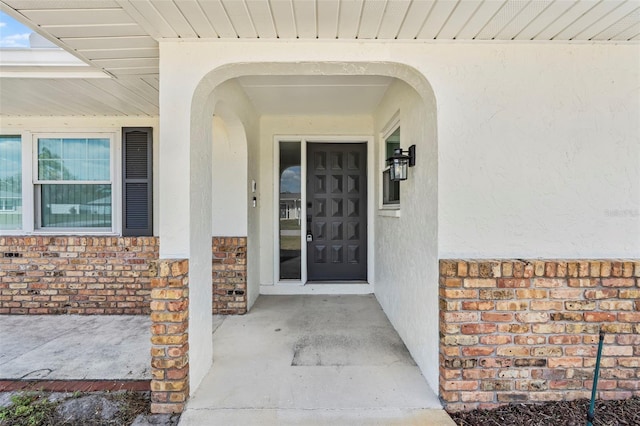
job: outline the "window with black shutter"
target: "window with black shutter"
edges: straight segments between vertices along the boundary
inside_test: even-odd
[[[123,236],[153,236],[152,212],[153,208],[152,188],[153,184],[152,171],[152,128],[123,128],[122,146],[123,160]]]

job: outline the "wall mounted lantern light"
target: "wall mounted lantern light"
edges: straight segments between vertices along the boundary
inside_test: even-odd
[[[402,181],[407,179],[408,173],[408,167],[412,167],[415,166],[415,152],[416,146],[412,144],[406,152],[399,148],[394,149],[394,155],[386,159],[389,169],[390,181]]]

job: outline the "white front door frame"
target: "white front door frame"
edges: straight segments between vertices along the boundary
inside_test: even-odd
[[[375,271],[374,247],[375,237],[374,217],[375,209],[375,177],[376,173],[374,137],[370,135],[366,136],[314,135],[275,135],[273,139],[274,147],[273,151],[274,201],[273,235],[274,257],[274,285],[261,285],[260,294],[369,294],[374,293]],[[301,146],[301,175],[304,182],[306,178],[307,143],[365,143],[367,151],[367,277],[367,283],[334,282],[323,284],[317,284],[307,283],[307,246],[302,239],[306,234],[306,220],[301,220],[301,280],[280,280],[279,243],[279,161],[279,150],[280,142],[299,142]],[[302,207],[306,206],[306,184],[302,183],[301,188]],[[302,208],[302,212],[306,217],[306,209]]]

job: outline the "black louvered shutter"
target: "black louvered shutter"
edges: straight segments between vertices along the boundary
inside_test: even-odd
[[[123,128],[123,163],[123,236],[153,236],[152,212],[153,208],[152,188],[153,184],[152,171],[152,128]]]

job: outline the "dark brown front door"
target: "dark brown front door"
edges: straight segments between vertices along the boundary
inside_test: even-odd
[[[307,143],[307,277],[309,281],[332,281],[367,280],[367,226],[366,143]]]

